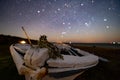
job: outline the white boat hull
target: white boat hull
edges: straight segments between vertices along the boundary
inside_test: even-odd
[[[91,65],[89,64],[88,66],[84,66],[80,67],[79,65],[79,67],[65,68],[48,68],[48,74],[44,77],[42,77],[42,80],[71,80],[75,79],[78,75],[80,75],[85,71],[83,70],[94,66],[97,65],[98,61],[97,57],[95,56],[93,56],[97,58],[96,59]],[[10,51],[13,59],[17,68],[19,74],[21,75],[25,75],[26,80],[40,80],[41,76],[40,78],[40,74],[42,70],[41,68],[40,68],[36,70],[32,69],[29,67],[25,66],[24,62],[25,63],[23,56],[16,51],[17,50],[14,50],[18,48],[14,48],[18,46],[11,45],[10,47]],[[86,56],[88,53],[87,53],[83,51],[83,52]],[[79,49],[78,52],[80,51]]]

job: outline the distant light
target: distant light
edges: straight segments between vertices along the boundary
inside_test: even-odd
[[[111,42],[114,44],[116,44],[116,42]]]
[[[19,42],[22,44],[25,44],[27,42],[23,40]]]

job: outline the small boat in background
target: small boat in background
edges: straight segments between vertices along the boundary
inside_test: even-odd
[[[49,52],[48,48],[41,48],[36,47],[37,45],[33,45],[33,47],[30,46],[32,45],[26,44],[14,44],[10,46],[10,50],[11,54],[16,66],[18,71],[20,75],[25,75],[26,80],[41,80],[39,79],[46,80],[71,80],[75,79],[78,75],[82,74],[86,69],[96,66],[98,63],[99,57],[94,55],[79,49],[74,48],[66,44],[62,44],[54,43],[54,44],[58,49],[59,50],[61,55],[62,55],[63,59],[59,58],[53,59],[49,57]],[[35,46],[36,48],[34,48]]]

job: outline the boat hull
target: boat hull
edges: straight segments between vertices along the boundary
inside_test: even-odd
[[[82,74],[85,70],[96,65],[97,65],[98,62],[95,63],[95,64],[85,67],[70,68],[57,68],[53,67],[52,69],[52,67],[48,68],[48,72],[47,75],[40,77],[41,75],[40,76],[41,70],[41,68],[40,68],[36,70],[29,68],[31,67],[25,66],[24,62],[25,63],[23,55],[25,55],[20,53],[23,51],[17,51],[15,47],[16,47],[18,46],[12,45],[10,47],[10,51],[15,64],[17,68],[19,74],[21,75],[25,75],[26,80],[41,80],[39,79],[46,80],[73,80],[78,76]],[[29,48],[28,45],[27,48]]]

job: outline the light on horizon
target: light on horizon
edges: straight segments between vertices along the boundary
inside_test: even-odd
[[[22,44],[25,44],[27,42],[23,40],[19,42]]]

